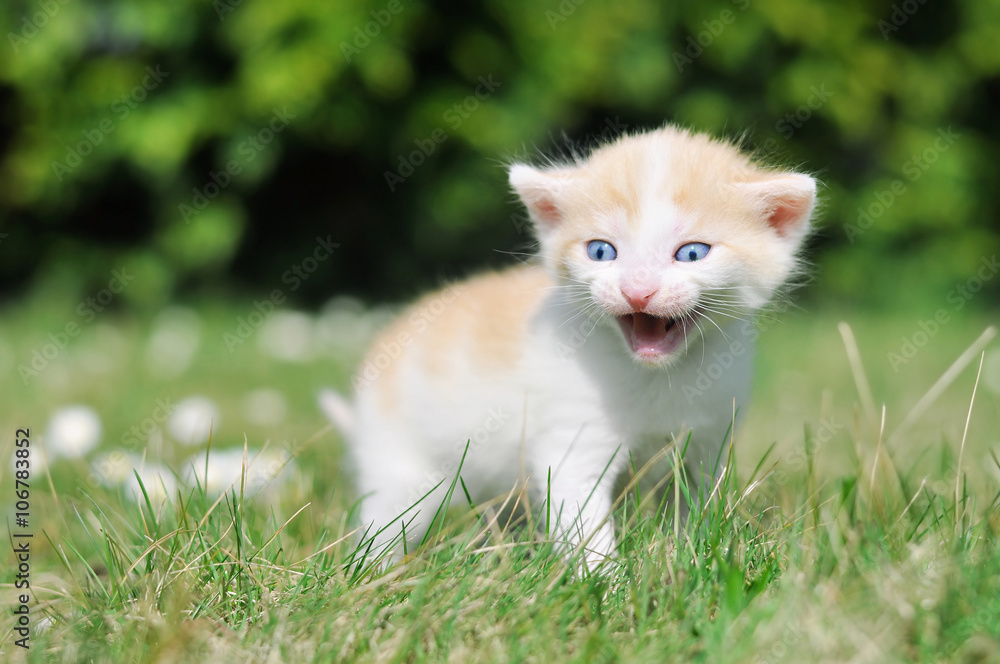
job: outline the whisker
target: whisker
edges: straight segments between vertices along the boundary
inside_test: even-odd
[[[576,320],[582,316],[586,316],[588,319],[592,316],[594,311],[599,311],[599,305],[593,302],[589,302],[586,306],[577,309],[577,311],[560,325],[560,329],[570,323]]]
[[[749,319],[722,311],[700,304],[696,308],[703,311],[707,311],[719,315],[724,316],[731,319],[743,322],[749,322]]]
[[[732,341],[730,338],[714,320],[710,316],[706,315],[703,315],[700,317],[706,320],[717,328],[725,339],[732,345]]]
[[[701,340],[702,352],[702,357],[700,366],[704,365],[706,353],[705,332],[699,323],[697,317],[692,316],[691,319],[697,329],[698,329]]]

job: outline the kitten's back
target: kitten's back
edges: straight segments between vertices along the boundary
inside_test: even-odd
[[[390,407],[397,402],[405,368],[409,365],[427,378],[444,383],[454,380],[456,373],[477,372],[503,372],[517,365],[522,358],[530,320],[554,285],[552,279],[539,265],[524,264],[500,271],[483,273],[466,281],[453,284],[424,296],[408,308],[375,339],[362,366],[360,390],[376,390],[383,407]],[[366,378],[364,370],[374,368]]]

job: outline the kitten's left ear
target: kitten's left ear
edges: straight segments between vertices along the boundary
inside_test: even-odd
[[[528,210],[540,230],[550,230],[559,224],[563,217],[562,200],[561,191],[570,178],[569,169],[549,170],[542,170],[522,164],[513,164],[509,170],[509,179],[510,183]]]
[[[816,197],[816,182],[811,176],[795,173],[781,173],[760,182],[742,183],[736,185],[752,197],[754,207],[758,209],[767,222],[781,237],[798,238],[803,236],[808,229],[808,222],[814,209]]]

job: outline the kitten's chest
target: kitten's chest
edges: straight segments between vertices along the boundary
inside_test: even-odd
[[[551,416],[563,419],[573,418],[606,431],[630,448],[662,445],[674,437],[683,437],[691,429],[705,431],[714,436],[723,435],[732,418],[733,406],[742,407],[749,390],[752,360],[749,340],[744,340],[738,352],[733,352],[731,342],[735,331],[729,331],[730,339],[709,336],[679,362],[668,368],[657,369],[638,366],[625,354],[612,330],[594,330],[583,343],[561,336],[557,334],[541,334],[536,339],[534,374],[535,393],[551,395],[542,406]]]

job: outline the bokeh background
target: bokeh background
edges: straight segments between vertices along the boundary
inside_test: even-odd
[[[887,304],[966,279],[987,246],[998,246],[997,202],[1000,87],[1000,6],[987,0],[942,3],[761,0],[695,3],[576,1],[459,3],[300,1],[277,4],[249,0],[116,2],[5,2],[0,21],[5,43],[0,72],[0,212],[6,220],[0,267],[6,297],[66,292],[81,296],[105,286],[110,266],[127,265],[138,277],[121,296],[124,306],[155,307],[193,293],[250,293],[266,289],[309,251],[315,236],[331,233],[344,249],[295,294],[297,301],[316,305],[338,291],[370,299],[403,298],[443,277],[502,260],[497,251],[522,247],[502,162],[559,146],[563,133],[577,142],[672,121],[725,136],[748,134],[748,145],[817,174],[825,184],[824,231],[817,241],[818,293]],[[845,230],[899,178],[907,187],[853,244]],[[203,210],[187,216],[179,206],[192,204],[230,160],[241,168]],[[954,132],[955,141],[920,165],[913,160],[934,147],[940,130]],[[413,174],[390,188],[385,172],[400,172],[401,158],[413,165]],[[287,116],[277,133],[267,134],[276,109]],[[433,153],[412,160],[421,143]]]
[[[838,435],[847,440],[856,396],[835,323],[845,317],[856,327],[877,399],[893,402],[888,420],[898,422],[954,358],[996,317],[1000,138],[1000,4],[994,1],[756,0],[667,3],[652,0],[529,2],[173,0],[9,0],[0,9],[0,372],[3,430],[31,425],[71,461],[65,477],[94,475],[98,484],[123,472],[98,453],[155,457],[171,468],[206,445],[210,421],[215,445],[276,449],[277,467],[297,458],[302,495],[336,493],[337,439],[323,430],[314,395],[320,385],[344,387],[364,345],[396,304],[425,289],[484,267],[509,264],[532,246],[522,213],[507,188],[504,163],[553,155],[668,121],[743,141],[763,159],[812,172],[823,181],[820,229],[810,247],[813,278],[763,339],[757,430],[766,442],[801,435],[802,426],[840,408]],[[986,363],[985,419],[974,421],[983,454],[996,441],[1000,359],[994,342]],[[924,437],[957,441],[972,384],[942,397],[939,420]],[[159,419],[162,398],[184,406]]]

